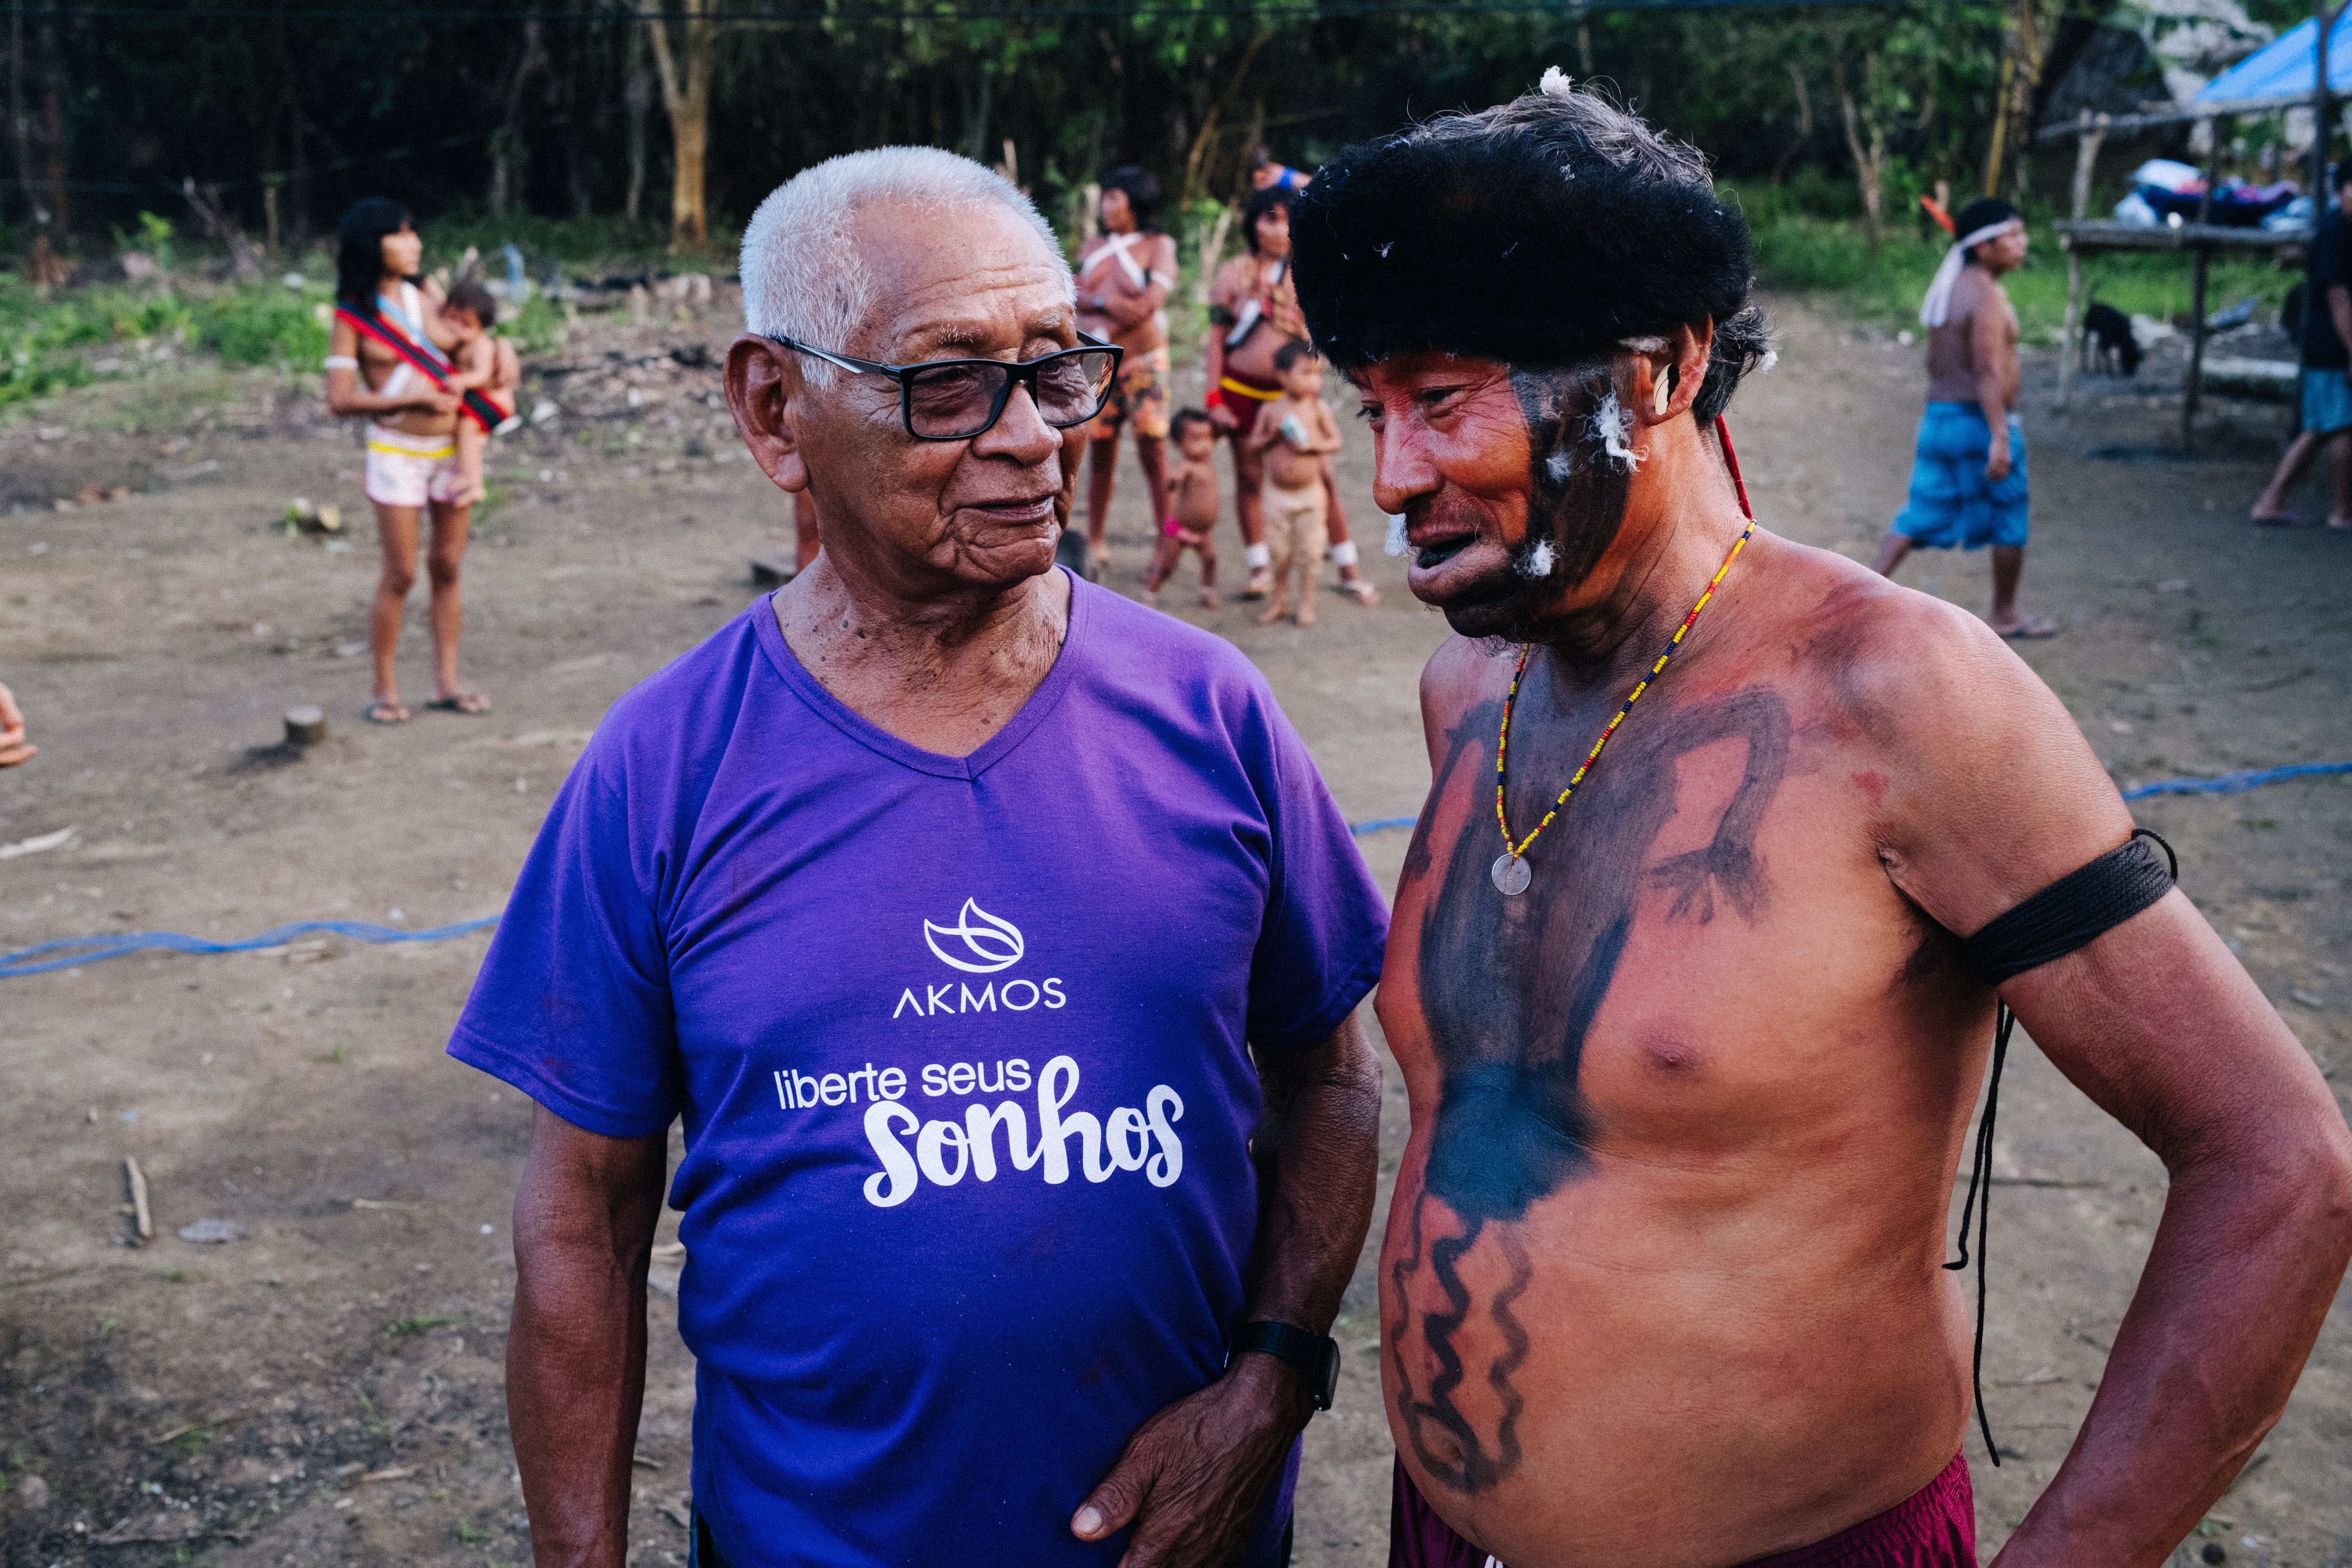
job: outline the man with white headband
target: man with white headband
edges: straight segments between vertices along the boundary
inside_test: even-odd
[[[1964,208],[1955,224],[1959,237],[1930,284],[1919,318],[1929,330],[1927,405],[1920,425],[1908,500],[1883,542],[1874,569],[1889,576],[1915,545],[1938,549],[1993,547],[1994,594],[1990,623],[2004,638],[2027,639],[2055,636],[2054,621],[2021,615],[2015,602],[2027,539],[2028,488],[2022,426],[2013,413],[2019,386],[2017,317],[1997,279],[2023,263],[2028,242],[2021,214],[2007,202],[1985,198]]]

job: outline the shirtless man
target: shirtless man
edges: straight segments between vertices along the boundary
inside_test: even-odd
[[[2014,413],[2019,389],[2018,319],[1998,279],[2021,265],[2029,245],[2023,217],[2011,203],[1985,198],[1964,208],[1955,222],[1958,236],[1931,286],[1919,317],[1929,331],[1927,405],[1919,428],[1908,502],[1885,539],[1873,569],[1888,577],[1915,545],[1938,549],[1993,547],[1993,601],[1990,623],[2004,638],[2038,639],[2057,635],[2055,621],[2020,615],[2015,603],[2027,540],[2028,494],[2023,428]]]
[[[2074,1451],[2001,1555],[2009,1565],[2157,1565],[2233,1478],[2284,1405],[2352,1250],[2352,1138],[2312,1061],[2147,847],[2064,708],[1979,620],[1827,553],[1753,531],[1717,416],[1764,348],[1744,228],[1694,154],[1550,72],[1540,93],[1343,153],[1299,201],[1299,291],[1317,343],[1353,381],[1377,442],[1376,503],[1405,517],[1411,586],[1461,634],[1433,656],[1421,687],[1433,784],[1400,879],[1378,1009],[1409,1089],[1412,1121],[1381,1259],[1384,1390],[1399,1457],[1391,1563],[1527,1567],[1975,1563],[1969,1478],[1958,1454],[1970,1413],[1970,1317],[1960,1279],[1946,1270],[1946,1223],[2000,1001],[2069,1078],[2164,1158],[2171,1185],[2150,1260]],[[2021,940],[2004,913],[2030,901],[2064,940]],[[2116,902],[2103,912],[2053,884],[2079,869]],[[1625,720],[1571,796],[1560,796],[1618,713]]]
[[[407,595],[415,583],[422,513],[432,512],[432,541],[426,555],[436,709],[468,714],[488,711],[488,700],[458,685],[457,653],[462,620],[458,572],[469,532],[471,504],[458,502],[460,481],[455,434],[462,401],[378,337],[337,314],[325,363],[327,406],[338,416],[366,414],[366,489],[377,518],[383,563],[372,610],[373,698],[365,713],[371,723],[404,723],[412,715],[398,697],[395,659]],[[436,281],[412,282],[421,264],[422,244],[407,209],[385,198],[364,198],[346,214],[340,226],[337,295],[339,311],[350,311],[446,365],[441,289]]]
[[[1170,426],[1170,362],[1164,303],[1178,273],[1176,241],[1158,227],[1156,213],[1161,193],[1156,177],[1141,167],[1123,166],[1104,176],[1100,212],[1103,230],[1081,247],[1076,273],[1079,330],[1096,338],[1121,345],[1126,351],[1112,399],[1090,428],[1091,463],[1088,488],[1087,572],[1089,581],[1100,580],[1120,428],[1132,422],[1137,455],[1147,482],[1155,540],[1169,516],[1166,442]]]
[[[1286,344],[1307,337],[1290,269],[1290,204],[1297,197],[1277,184],[1256,191],[1244,208],[1243,231],[1246,252],[1221,268],[1212,284],[1205,355],[1208,413],[1216,429],[1231,440],[1236,476],[1236,510],[1244,540],[1248,581],[1244,598],[1262,598],[1272,586],[1271,556],[1265,541],[1262,505],[1263,456],[1246,446],[1260,405],[1283,395],[1282,383],[1273,362]],[[1323,479],[1327,492],[1327,528],[1341,591],[1367,605],[1377,603],[1377,591],[1361,575],[1343,506],[1327,462]]]

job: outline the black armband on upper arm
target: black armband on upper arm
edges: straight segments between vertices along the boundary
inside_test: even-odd
[[[1992,986],[2077,950],[2159,900],[2177,882],[2177,860],[2168,844],[2147,829],[2137,828],[2126,844],[2080,868],[2001,914],[1963,942],[1967,959],[1983,983]],[[2163,847],[2162,859],[2154,846]]]
[[[1207,320],[1213,326],[1228,326],[1234,323],[1236,319],[1231,310],[1222,304],[1213,304],[1208,308]]]

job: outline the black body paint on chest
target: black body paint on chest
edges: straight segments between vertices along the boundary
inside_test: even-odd
[[[1636,714],[1529,856],[1535,879],[1528,893],[1508,899],[1495,889],[1488,869],[1501,845],[1487,795],[1501,703],[1479,704],[1452,731],[1433,795],[1455,788],[1464,764],[1483,763],[1472,811],[1422,918],[1418,978],[1422,1007],[1441,1071],[1441,1095],[1422,1194],[1412,1215],[1409,1247],[1391,1270],[1402,1317],[1391,1329],[1397,1346],[1412,1326],[1407,1285],[1423,1268],[1424,1210],[1433,1198],[1458,1216],[1465,1233],[1429,1243],[1425,1258],[1448,1308],[1424,1316],[1421,1332],[1441,1372],[1420,1398],[1401,1356],[1395,1364],[1400,1414],[1423,1465],[1433,1478],[1473,1493],[1496,1483],[1518,1466],[1516,1424],[1523,1401],[1510,1382],[1529,1344],[1510,1309],[1531,1278],[1528,1256],[1510,1226],[1588,1167],[1592,1117],[1578,1084],[1585,1042],[1621,963],[1643,892],[1668,890],[1667,920],[1707,924],[1726,904],[1752,924],[1770,896],[1766,868],[1754,852],[1757,831],[1787,772],[1792,729],[1784,700],[1768,687],[1751,687]],[[1467,1373],[1454,1340],[1474,1309],[1458,1265],[1491,1226],[1511,1277],[1486,1310],[1506,1347],[1485,1373],[1501,1411],[1491,1441],[1475,1429],[1454,1398]],[[1706,846],[1650,866],[1650,849],[1677,807],[1676,760],[1704,747],[1735,739],[1746,746],[1744,772]],[[1531,783],[1513,790],[1516,830],[1533,826],[1591,742],[1559,723],[1529,722],[1525,693],[1513,738],[1514,774]],[[1404,868],[1409,879],[1432,870],[1426,812]]]

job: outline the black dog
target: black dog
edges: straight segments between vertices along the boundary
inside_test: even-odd
[[[2126,377],[2135,377],[2142,354],[2127,318],[2114,307],[2102,303],[2092,303],[2084,314],[2082,347],[2084,374],[2121,374]]]

